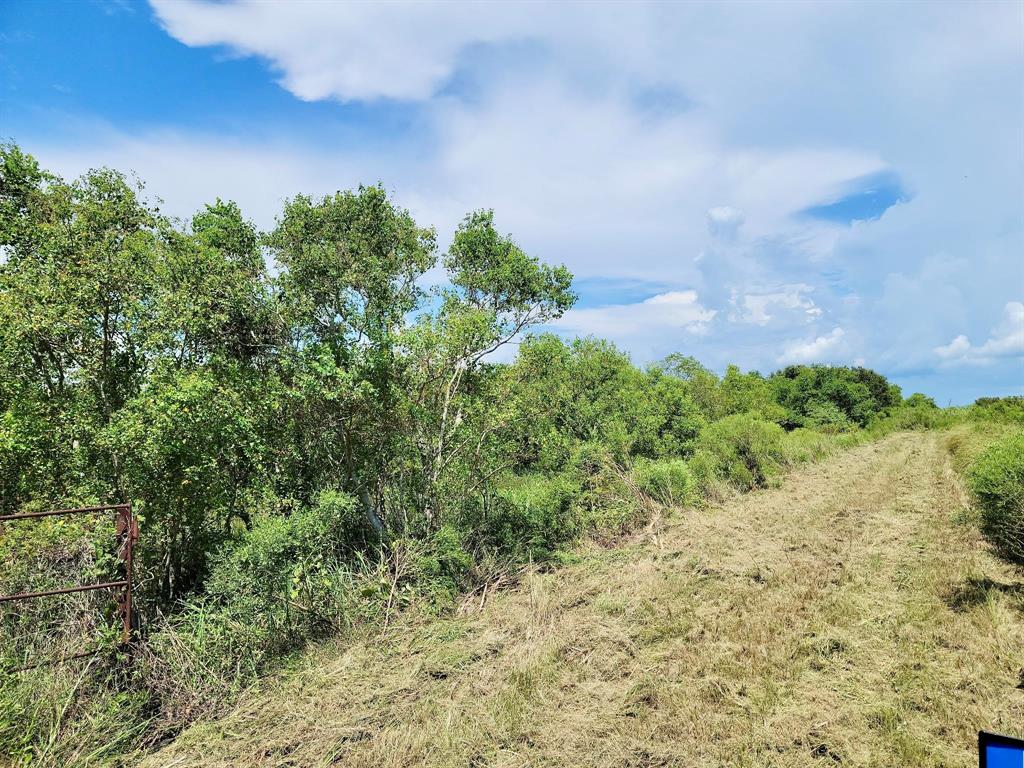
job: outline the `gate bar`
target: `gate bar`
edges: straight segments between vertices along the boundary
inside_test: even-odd
[[[113,504],[109,505],[102,505],[91,507],[72,509],[65,509],[39,512],[0,516],[0,522],[12,521],[56,516],[92,513],[126,508],[131,506],[128,504]]]
[[[66,594],[110,588],[125,587],[129,585],[127,579],[118,581],[89,585],[82,585],[66,588],[38,592],[22,593],[11,595],[0,596],[0,603],[18,600],[43,597]]]

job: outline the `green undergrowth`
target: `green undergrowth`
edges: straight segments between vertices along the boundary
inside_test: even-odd
[[[963,479],[973,505],[981,531],[998,555],[1024,568],[1024,398],[983,398],[967,411],[957,427],[948,434],[945,442],[953,466]]]
[[[1024,567],[1024,424],[1013,422],[1009,424],[991,420],[968,424],[952,432],[946,442],[954,468],[962,475],[975,508],[982,533],[1001,557]]]
[[[647,520],[653,508],[718,502],[729,495],[777,484],[785,471],[887,433],[893,428],[881,423],[868,430],[832,432],[803,428],[788,432],[754,414],[735,414],[708,426],[690,457],[638,458],[626,465],[617,463],[605,447],[583,445],[562,472],[507,474],[487,507],[469,511],[459,525],[444,525],[428,537],[377,541],[376,555],[350,542],[367,534],[355,500],[343,492],[322,493],[315,504],[286,517],[259,515],[236,542],[213,559],[205,592],[151,623],[127,673],[113,650],[83,665],[70,664],[0,676],[0,742],[15,765],[115,765],[125,751],[157,745],[191,722],[214,715],[262,675],[285,664],[310,641],[383,626],[398,612],[411,607],[444,613],[465,591],[522,563],[560,562],[582,536],[614,537]]]

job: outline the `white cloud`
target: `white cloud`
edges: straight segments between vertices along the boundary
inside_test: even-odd
[[[695,290],[682,290],[659,294],[638,303],[609,305],[601,307],[574,309],[553,324],[556,328],[580,335],[591,335],[618,340],[645,335],[677,334],[681,331],[691,334],[703,334],[716,314],[715,310],[708,309],[701,304]]]
[[[978,351],[982,357],[1007,357],[1024,355],[1024,303],[1013,301],[1005,304],[1002,322],[993,331],[992,337],[984,343]]]
[[[299,193],[324,194],[386,177],[403,158],[339,151],[321,152],[283,142],[269,143],[246,143],[223,138],[170,131],[160,131],[137,135],[126,135],[107,126],[91,125],[88,132],[93,141],[87,146],[44,145],[30,148],[45,166],[66,176],[75,176],[93,167],[109,167],[136,174],[146,185],[146,193],[164,200],[163,211],[174,216],[187,219],[204,204],[218,197],[237,201],[245,214],[263,228],[271,228],[285,198]]]
[[[759,326],[767,326],[780,311],[794,314],[805,322],[819,317],[823,312],[806,294],[814,290],[813,286],[802,283],[788,285],[783,285],[771,290],[749,292],[741,295],[735,292],[731,302],[736,309],[730,315],[730,320],[755,324]]]
[[[955,338],[947,345],[936,347],[934,350],[936,354],[945,359],[949,359],[961,357],[971,346],[967,336],[961,334]]]
[[[777,363],[824,362],[835,359],[836,354],[839,350],[845,336],[845,331],[840,327],[836,327],[829,334],[817,337],[810,341],[794,340],[786,344],[783,352],[777,359]]]
[[[442,102],[433,114],[435,130],[440,140],[438,167],[431,177],[434,188],[477,205],[494,206],[518,237],[566,260],[579,274],[666,280],[674,284],[693,285],[693,257],[708,243],[707,214],[722,198],[736,200],[744,217],[742,236],[755,239],[779,232],[822,228],[817,224],[793,223],[791,214],[819,199],[839,180],[876,171],[885,164],[875,153],[848,149],[759,148],[723,142],[706,114],[682,113],[650,124],[623,93],[581,93],[555,78],[503,84],[493,89],[481,103]]]
[[[935,353],[948,364],[986,364],[1001,358],[1009,358],[1024,357],[1024,302],[1010,301],[1004,306],[1002,319],[992,330],[990,337],[979,346],[973,346],[966,334],[957,335],[949,344],[933,348]]]
[[[707,211],[709,233],[714,237],[730,240],[735,237],[743,221],[743,216],[742,212],[730,206],[714,206]]]
[[[268,3],[248,0],[226,3],[201,0],[151,0],[157,16],[170,34],[189,46],[224,45],[240,55],[255,55],[269,59],[281,75],[281,85],[303,100],[335,99],[346,100],[384,98],[421,99],[429,97],[451,74],[461,48],[475,42],[489,42],[522,33],[523,25],[514,23],[519,14],[468,4],[396,3],[324,3],[310,2]]]
[[[925,24],[914,7],[889,7],[881,21],[875,9],[854,3],[834,3],[824,7],[745,6],[741,13],[726,5],[696,3],[669,5],[652,2],[571,4],[459,3],[441,2],[322,3],[305,0],[270,4],[256,0],[149,0],[158,18],[170,34],[189,46],[224,46],[239,55],[265,57],[281,74],[281,84],[301,99],[427,99],[457,71],[472,46],[527,40],[541,41],[566,64],[593,70],[595,57],[627,76],[671,85],[688,82],[699,102],[750,102],[756,109],[780,95],[773,85],[805,75],[813,67],[822,74],[807,84],[831,96],[834,81],[848,78],[849,63],[840,56],[821,57],[823,50],[832,52],[856,29],[860,50],[871,48],[901,61],[898,69],[882,56],[856,58],[861,70],[876,66],[889,79],[910,79],[913,87],[936,87],[937,76],[1002,59],[1019,48],[1019,16],[1012,4],[989,3],[981,7],[951,4],[934,8]],[[914,31],[894,46],[891,40],[905,27]],[[744,56],[723,54],[724,46]],[[895,82],[897,90],[905,90],[906,82]],[[963,44],[964,39],[986,44]]]
[[[423,111],[423,133],[433,138],[428,148],[386,145],[369,148],[351,141],[324,148],[301,147],[290,141],[258,142],[166,131],[130,135],[91,128],[89,145],[31,147],[46,164],[71,175],[100,164],[136,171],[153,192],[165,198],[174,214],[185,216],[216,196],[234,198],[261,226],[270,227],[284,197],[300,193],[322,194],[381,179],[424,224],[436,225],[444,239],[467,211],[482,207],[495,208],[502,228],[513,233],[526,249],[547,260],[565,262],[577,275],[657,280],[676,285],[693,285],[699,274],[692,258],[707,242],[707,212],[722,195],[745,202],[743,237],[756,238],[793,227],[789,214],[825,194],[837,181],[877,170],[881,162],[874,153],[845,150],[764,150],[721,143],[712,124],[699,115],[681,114],[649,125],[624,94],[580,95],[556,79],[498,86],[479,103],[467,104],[442,98]],[[736,220],[738,209],[717,212],[718,218]]]

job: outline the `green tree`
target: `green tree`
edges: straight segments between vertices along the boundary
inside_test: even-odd
[[[158,262],[155,301],[149,335],[153,353],[174,360],[177,366],[187,368],[222,361],[236,360],[265,368],[266,358],[271,356],[283,330],[273,302],[255,227],[245,220],[236,204],[218,200],[193,217],[190,232],[179,232],[169,227],[164,227],[165,257]]]
[[[673,353],[657,364],[659,369],[687,383],[690,396],[708,421],[717,420],[726,414],[726,404],[719,377],[691,356]]]
[[[437,311],[424,314],[404,337],[404,351],[409,361],[405,431],[414,447],[420,487],[416,492],[428,526],[433,526],[444,504],[440,493],[447,472],[460,471],[465,476],[467,460],[477,475],[490,477],[494,470],[483,463],[494,443],[501,440],[510,417],[506,407],[484,399],[491,378],[483,360],[531,327],[560,317],[575,302],[569,270],[544,264],[522,251],[511,238],[496,231],[492,211],[479,211],[468,215],[459,227],[443,260],[452,286],[436,290]]]
[[[806,424],[813,405],[831,404],[843,412],[848,420],[860,426],[864,426],[890,409],[901,404],[902,398],[899,387],[891,384],[881,375],[868,369],[831,366],[788,366],[772,375],[770,379],[777,400],[787,410],[783,424],[789,428]]]
[[[34,160],[12,145],[0,148],[0,243],[6,255],[0,266],[0,330],[7,402],[0,406],[8,414],[4,420],[22,450],[44,461],[43,473],[52,479],[41,484],[42,496],[54,499],[83,496],[120,496],[119,457],[99,449],[95,438],[117,410],[139,390],[150,362],[144,351],[146,323],[161,245],[157,231],[163,222],[139,200],[138,190],[120,174],[108,170],[92,171],[70,184],[40,170]]]
[[[919,408],[936,409],[937,407],[934,399],[922,393],[914,393],[905,399],[903,403],[906,407],[913,408]]]
[[[631,456],[687,455],[705,420],[690,396],[686,382],[655,369],[644,372],[633,366],[628,357],[607,341],[592,339],[575,340],[570,345],[549,334],[528,340],[521,346],[518,359],[506,372],[508,399],[519,411],[517,444],[523,464],[549,470],[561,468],[577,442],[595,442],[608,446],[619,461],[626,463]]]
[[[721,391],[725,415],[752,413],[768,421],[782,421],[786,416],[779,405],[769,382],[757,372],[743,373],[738,366],[729,365],[721,383]]]
[[[397,414],[404,361],[398,357],[396,346],[408,314],[419,306],[423,293],[417,282],[435,262],[435,233],[417,226],[409,213],[395,206],[379,185],[314,200],[300,195],[288,201],[276,228],[265,240],[272,257],[280,264],[281,311],[287,324],[290,345],[282,374],[289,391],[285,430],[290,450],[283,458],[286,472],[297,478],[293,488],[308,501],[318,488],[338,482],[361,498],[368,520],[380,531],[384,526],[384,493],[390,465],[399,443]]]
[[[268,402],[257,378],[245,377],[237,367],[232,377],[207,369],[180,371],[169,367],[154,374],[143,391],[116,414],[103,439],[124,459],[123,470],[127,496],[137,500],[145,542],[143,552],[148,571],[156,578],[155,595],[166,605],[200,585],[206,574],[208,557],[230,536],[232,519],[249,522],[253,510],[262,506],[261,492],[266,450],[261,429],[268,419]]]

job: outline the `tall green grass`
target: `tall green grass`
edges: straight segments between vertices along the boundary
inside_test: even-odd
[[[1024,564],[1024,430],[1016,430],[992,443],[971,463],[967,473],[969,486],[980,508],[982,531],[1001,555],[1019,564]]]

